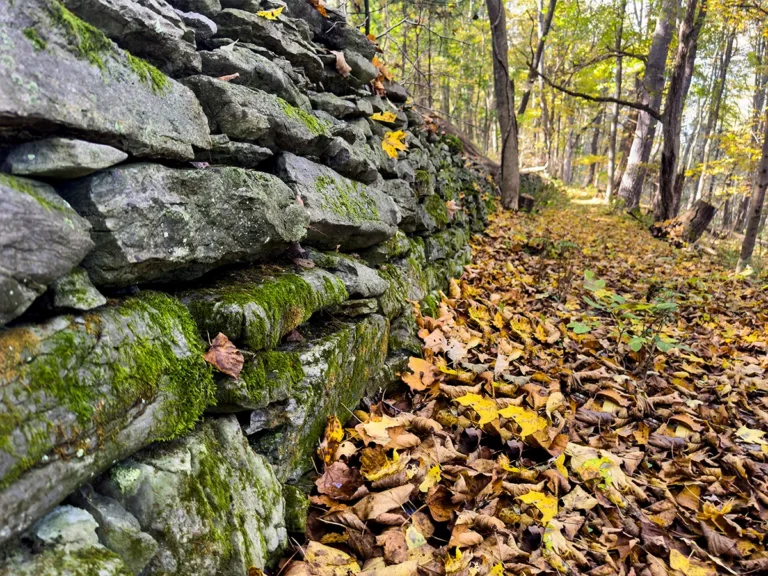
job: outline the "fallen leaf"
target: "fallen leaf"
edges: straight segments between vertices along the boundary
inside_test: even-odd
[[[244,358],[242,354],[227,337],[227,336],[219,332],[212,342],[208,350],[204,356],[205,361],[212,365],[219,371],[236,379],[238,378],[244,365]]]
[[[405,132],[401,130],[393,132],[386,132],[382,144],[383,150],[392,158],[398,158],[398,151],[403,151],[407,150],[407,146],[404,141],[406,136]]]
[[[279,15],[283,12],[284,8],[283,6],[278,7],[272,10],[264,11],[260,11],[256,12],[257,16],[264,18],[268,20],[277,20]]]

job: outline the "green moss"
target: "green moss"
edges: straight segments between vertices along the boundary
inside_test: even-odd
[[[448,146],[451,151],[455,153],[463,153],[463,145],[461,141],[457,136],[449,134],[445,134],[442,139],[444,143]]]
[[[24,29],[23,33],[26,38],[30,40],[36,50],[40,51],[45,49],[47,45],[44,39],[42,39],[34,28],[29,27]]]
[[[447,209],[444,202],[440,197],[433,195],[434,196],[429,196],[424,200],[423,205],[425,210],[435,221],[438,225],[443,226],[447,225],[449,221],[449,217]]]
[[[162,92],[168,87],[169,83],[167,76],[146,61],[131,54],[127,53],[128,64],[133,71],[142,82],[150,85],[155,92]]]
[[[69,212],[63,202],[60,204],[47,198],[36,189],[34,185],[24,178],[20,178],[3,173],[0,173],[0,186],[4,186],[25,194],[31,197],[38,202],[41,206],[50,211]]]
[[[342,218],[347,219],[355,223],[380,220],[380,215],[376,201],[367,191],[364,187],[353,181],[326,175],[322,175],[315,180],[315,189],[322,197],[321,208],[332,212]]]
[[[287,484],[283,484],[283,494],[285,501],[285,520],[287,530],[291,532],[304,533],[307,527],[307,517],[310,503],[307,494],[297,486]]]
[[[277,97],[278,103],[281,109],[288,117],[301,123],[308,128],[311,133],[317,135],[330,136],[328,123],[319,119],[313,115],[299,108],[295,107],[281,98]]]
[[[305,375],[298,353],[289,351],[263,351],[246,363],[239,377],[245,382],[249,402],[255,405],[266,406],[272,402],[289,396],[296,385],[303,379]],[[224,395],[219,397],[220,402],[225,404],[230,403],[234,404],[238,402],[238,398],[230,397]]]
[[[84,22],[72,13],[58,0],[53,0],[48,4],[54,21],[64,28],[67,34],[74,45],[77,55],[103,70],[105,69],[104,58],[115,50],[112,43],[101,31],[89,24]]]

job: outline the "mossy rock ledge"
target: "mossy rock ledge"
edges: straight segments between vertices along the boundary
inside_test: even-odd
[[[116,306],[77,316],[59,316],[41,325],[25,325],[0,331],[0,517],[0,542],[19,532],[99,472],[153,441],[178,437],[193,427],[206,406],[214,402],[214,385],[211,371],[204,361],[202,343],[190,315],[181,303],[164,294],[148,292]]]

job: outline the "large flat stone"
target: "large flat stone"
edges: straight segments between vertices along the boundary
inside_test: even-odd
[[[2,167],[4,171],[12,174],[33,177],[64,178],[77,178],[114,165],[124,161],[129,155],[110,146],[74,139],[54,137],[22,144],[12,149],[7,155]]]
[[[201,69],[200,57],[196,51],[194,30],[186,26],[183,20],[165,0],[62,0],[63,4],[77,16],[102,31],[122,48],[153,63],[164,72],[171,75],[183,75],[199,73]]]
[[[308,340],[304,343],[284,346],[277,351],[264,353],[263,365],[268,369],[260,373],[254,370],[250,389],[255,398],[264,398],[265,407],[252,411],[250,425],[245,432],[253,436],[252,443],[257,451],[266,455],[273,464],[277,475],[282,481],[294,480],[313,467],[311,459],[325,427],[327,417],[335,414],[341,416],[357,404],[369,387],[374,384],[386,357],[389,323],[383,316],[371,315],[357,322],[330,322],[319,328],[307,327],[303,333]],[[281,365],[292,367],[288,375],[286,369],[271,371],[268,367]]]
[[[282,488],[268,462],[251,449],[235,416],[208,419],[188,435],[174,442],[156,445],[122,462],[107,473],[96,488],[119,502],[137,518],[141,527],[159,543],[159,550],[142,574],[149,576],[170,574],[204,576],[243,576],[252,565],[263,569],[268,560],[282,549],[286,542]]]
[[[113,145],[134,155],[189,160],[194,156],[192,146],[209,148],[209,137],[205,117],[193,94],[146,63],[121,50],[100,32],[81,21],[55,0],[30,0],[10,2],[3,0],[0,16],[0,51],[4,56],[0,61],[0,141],[44,135],[53,131],[87,134],[92,141]]]
[[[322,248],[352,250],[369,247],[395,235],[401,214],[392,199],[375,189],[344,177],[329,168],[290,153],[285,153],[278,159],[278,173],[302,199],[310,215],[310,225],[307,235],[307,242]]]
[[[272,258],[290,244],[303,238],[308,220],[305,209],[296,202],[295,194],[276,177],[263,173],[236,168],[174,169],[155,164],[141,163],[114,168],[66,185],[60,192],[93,225],[92,236],[97,246],[82,263],[96,285],[123,286],[144,282],[192,279],[224,264],[254,261],[268,257]]]
[[[189,429],[213,398],[213,379],[203,357],[202,341],[188,312],[178,301],[158,293],[146,293],[119,306],[77,316],[60,316],[40,325],[25,325],[0,332],[0,542],[20,532],[95,474],[155,440],[176,437]]]
[[[0,173],[0,326],[22,314],[36,298],[45,291],[47,286],[73,269],[94,245],[88,234],[90,224],[83,219],[48,185],[22,178],[17,178]]]
[[[272,272],[258,268],[228,273],[209,287],[195,289],[179,294],[181,301],[186,304],[198,324],[201,335],[213,337],[221,331],[232,341],[253,351],[275,347],[283,336],[307,320],[317,311],[343,302],[348,296],[344,283],[333,274],[318,268],[306,270]]]

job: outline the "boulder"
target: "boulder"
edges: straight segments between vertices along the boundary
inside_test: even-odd
[[[291,150],[297,153],[310,155],[317,154],[326,146],[330,138],[328,124],[303,110],[295,107],[281,98],[263,91],[225,82],[205,76],[194,76],[184,81],[193,90],[200,100],[208,117],[212,131],[223,133],[233,139],[251,141],[275,151],[280,149]]]
[[[391,199],[379,191],[339,175],[331,169],[290,153],[285,153],[278,159],[278,171],[282,179],[289,184],[296,194],[300,196],[309,213],[310,221],[307,237],[309,243],[322,248],[352,250],[368,247],[390,238],[395,232],[400,219],[399,210]]]
[[[145,62],[119,49],[99,31],[80,20],[55,0],[26,0],[22,2],[5,2],[0,13],[0,51],[9,57],[0,59],[0,141],[27,139],[55,131],[87,134],[92,141],[111,145],[137,156],[189,160],[193,158],[192,146],[208,148],[210,144],[205,116],[192,93]]]
[[[354,322],[333,321],[320,326],[307,326],[302,332],[305,342],[283,346],[271,354],[284,356],[281,360],[272,359],[273,365],[281,361],[294,367],[292,378],[283,382],[286,387],[283,393],[287,401],[269,403],[264,407],[252,412],[246,434],[253,435],[252,446],[272,462],[278,477],[281,481],[295,480],[312,467],[312,458],[329,416],[342,413],[357,404],[370,386],[376,386],[376,377],[383,365],[387,352],[388,322],[383,316],[373,314]],[[256,381],[251,389],[256,393],[264,388]]]
[[[195,325],[184,306],[166,295],[148,292],[116,306],[78,316],[58,316],[42,324],[30,324],[0,331],[0,518],[0,543],[21,532],[91,477],[154,440],[177,437],[189,429],[214,397],[211,371],[203,359],[203,347]]]
[[[308,99],[297,87],[289,75],[274,61],[249,49],[235,45],[227,48],[218,48],[212,51],[201,52],[202,70],[204,75],[219,77],[237,73],[240,76],[230,81],[235,84],[239,84],[264,91],[282,98],[291,104],[306,111],[312,110]]]
[[[12,149],[6,157],[1,169],[11,174],[25,176],[68,179],[81,177],[112,166],[125,160],[129,156],[120,150],[106,145],[68,138],[54,137],[22,144]]]
[[[224,134],[211,136],[212,145],[210,150],[201,150],[196,153],[195,160],[199,162],[206,162],[210,164],[217,164],[242,167],[243,168],[256,168],[259,164],[273,155],[272,151],[266,148],[251,143],[232,141]]]
[[[126,566],[135,576],[139,576],[158,550],[158,545],[152,536],[142,531],[138,520],[128,512],[116,500],[96,493],[90,484],[78,489],[70,496],[69,500],[88,513],[97,524],[95,531],[99,541],[102,545],[116,554],[121,558]]]
[[[211,18],[221,11],[222,7],[220,0],[168,0],[168,3],[175,8],[187,12],[194,12],[202,14]]]
[[[50,289],[52,296],[52,307],[56,309],[87,311],[104,305],[108,300],[93,286],[87,273],[83,268],[77,267],[54,282]]]
[[[421,219],[423,214],[419,209],[419,205],[418,198],[408,182],[400,179],[393,179],[391,180],[383,180],[378,184],[379,189],[393,199],[399,208],[402,215],[402,219],[399,225],[401,229],[407,233],[412,233],[418,230],[423,230],[427,227],[421,225]]]
[[[260,45],[287,59],[293,66],[302,68],[307,77],[314,82],[321,81],[323,76],[323,64],[316,54],[315,48],[303,39],[298,31],[293,27],[284,24],[286,18],[282,16],[277,20],[271,20],[258,16],[254,13],[236,9],[226,9],[216,15],[215,20],[218,26],[219,36],[237,39],[241,41]]]
[[[375,79],[379,73],[378,69],[371,61],[371,60],[352,50],[344,50],[345,60],[351,69],[351,74],[364,84],[368,83]]]
[[[230,272],[210,285],[183,292],[179,296],[197,322],[201,334],[214,336],[221,332],[237,345],[246,347],[252,351],[275,347],[285,335],[307,320],[317,311],[344,301],[348,296],[344,283],[334,275],[322,269],[299,269],[277,273],[256,268]]]
[[[193,279],[219,266],[236,262],[251,262],[275,255],[304,236],[308,220],[306,211],[296,202],[294,193],[277,178],[269,174],[229,167],[201,169],[175,169],[153,164],[140,163],[126,165],[93,175],[67,185],[61,192],[93,226],[92,235],[97,247],[82,262],[96,285],[118,287],[144,282]]]
[[[89,236],[89,223],[78,215],[50,186],[31,180],[0,174],[0,325],[7,323],[25,311],[37,297],[45,291],[47,286],[73,269],[85,256],[94,245]]]
[[[318,93],[314,92],[310,92],[309,97],[313,108],[324,111],[333,116],[340,119],[357,114],[357,107],[351,102],[329,93],[324,92]]]
[[[405,103],[408,98],[408,92],[402,85],[385,79],[383,83],[385,88],[387,98],[394,102],[401,103]]]
[[[175,9],[176,14],[180,17],[186,26],[194,31],[195,38],[196,42],[201,42],[213,36],[217,31],[217,26],[210,18],[202,14],[195,12],[185,12],[181,10]]]
[[[171,443],[154,445],[113,467],[97,485],[97,490],[119,502],[159,544],[159,550],[142,573],[146,576],[170,574],[205,576],[242,576],[253,566],[263,569],[269,560],[281,551],[286,542],[282,488],[268,462],[251,449],[235,416],[208,419],[189,434]]]
[[[331,252],[320,252],[311,248],[308,252],[309,258],[322,268],[333,272],[343,282],[349,296],[355,296],[359,298],[365,298],[378,297],[388,289],[388,282],[380,277],[377,272],[352,256]]]
[[[199,73],[201,69],[200,58],[196,51],[195,42],[195,31],[184,24],[183,20],[165,0],[62,0],[65,7],[78,17],[100,30],[122,48],[135,55],[146,59],[168,75],[177,76]]]
[[[93,517],[84,510],[70,506],[59,506],[34,526],[30,536],[34,543],[33,547],[23,543],[6,551],[5,558],[0,559],[0,576],[131,576],[132,572],[128,570],[119,557],[100,544],[95,532],[97,524]]]
[[[324,163],[335,171],[342,175],[366,184],[372,184],[380,178],[376,162],[376,155],[367,146],[364,141],[359,140],[353,144],[344,139],[336,137],[332,139],[323,151],[321,157]]]

